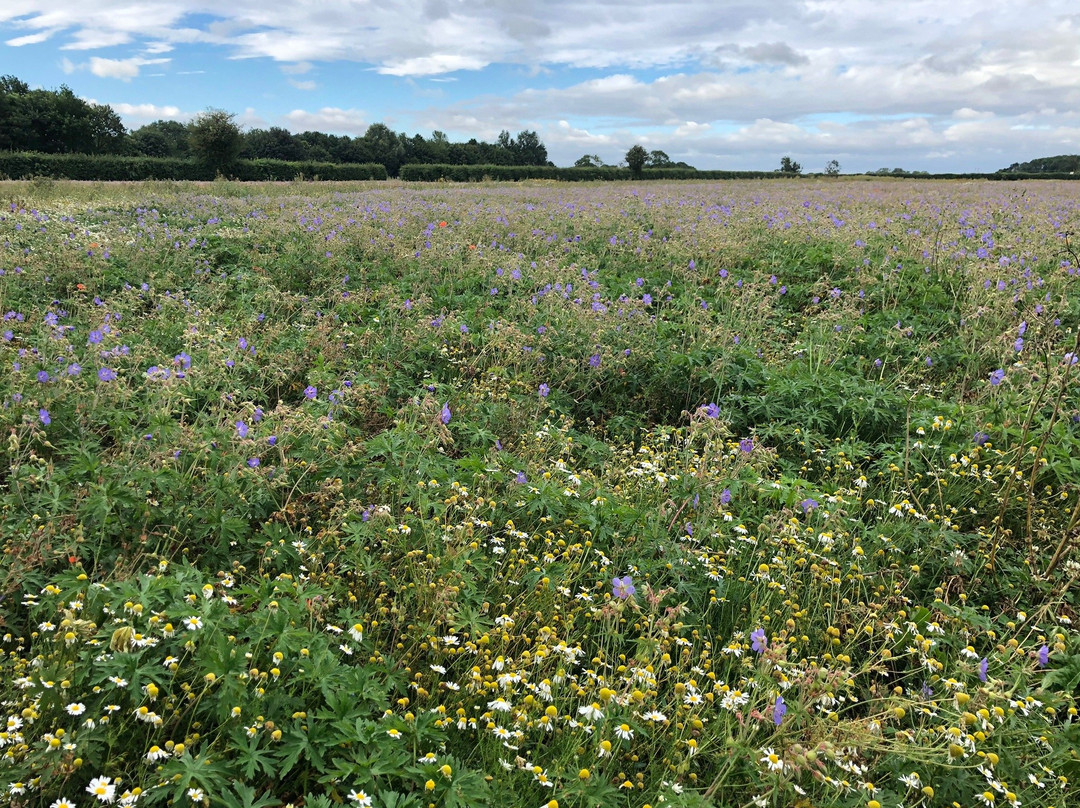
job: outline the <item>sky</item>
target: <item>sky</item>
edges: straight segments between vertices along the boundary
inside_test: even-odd
[[[578,0],[186,0],[5,0],[0,5],[0,74],[12,74],[36,88],[55,89],[64,83],[83,98],[112,106],[130,129],[161,118],[186,121],[210,107],[233,111],[242,126],[360,135],[375,121],[409,134],[445,131],[452,140],[494,140],[500,131],[536,130],[556,165],[569,165],[586,153],[616,164],[635,143],[703,169],[772,170],[788,155],[811,172],[836,159],[845,173],[890,168],[933,171],[991,171],[1036,157],[1080,153],[1080,4],[1072,0]]]

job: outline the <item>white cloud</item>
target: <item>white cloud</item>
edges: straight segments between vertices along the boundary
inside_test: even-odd
[[[289,79],[288,84],[297,89],[307,91],[316,89],[317,85],[315,81],[311,80],[300,81],[293,79]]]
[[[401,60],[392,60],[378,68],[378,72],[389,75],[400,76],[427,76],[462,70],[477,70],[483,68],[487,64],[484,60],[464,55],[454,54],[434,54],[429,56],[417,57]]]
[[[105,78],[115,78],[124,81],[128,81],[138,76],[142,66],[168,63],[171,60],[167,58],[149,59],[138,57],[127,59],[110,59],[99,57],[91,57],[88,64],[90,72],[97,76]]]
[[[299,109],[295,109],[283,116],[285,124],[292,132],[313,131],[341,134],[362,135],[371,123],[363,111],[355,109],[344,109],[333,107],[324,107],[314,112]]]
[[[36,33],[10,39],[3,43],[12,47],[20,47],[28,45],[41,43],[52,37],[59,29],[47,29]]]
[[[194,113],[180,111],[179,107],[171,105],[165,105],[161,106],[150,103],[133,104],[120,102],[109,104],[129,126],[157,120],[168,120],[187,121],[194,117]]]

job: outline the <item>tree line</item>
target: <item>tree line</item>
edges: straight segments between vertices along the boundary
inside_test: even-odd
[[[396,132],[382,123],[372,123],[362,136],[354,137],[311,131],[294,134],[281,127],[255,128],[244,131],[236,124],[234,114],[221,110],[207,110],[188,124],[161,119],[128,132],[116,111],[107,105],[90,103],[76,96],[66,85],[57,90],[31,89],[27,83],[11,75],[0,77],[0,150],[54,154],[118,155],[194,159],[224,171],[235,160],[267,159],[288,161],[351,164],[382,164],[390,176],[397,176],[401,166],[409,163],[463,165],[550,166],[546,148],[535,131],[523,130],[513,137],[505,129],[492,144],[474,138],[464,142],[452,142],[445,133],[437,130],[427,137]]]

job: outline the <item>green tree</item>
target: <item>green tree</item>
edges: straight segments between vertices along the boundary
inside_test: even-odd
[[[802,172],[802,166],[793,160],[788,156],[784,156],[781,160],[780,173],[796,176]]]
[[[149,156],[184,158],[190,155],[188,140],[188,126],[179,122],[159,119],[132,132],[129,136],[129,144],[132,151]]]
[[[361,139],[368,161],[383,164],[390,176],[396,176],[404,158],[404,148],[397,134],[383,123],[372,123]]]
[[[663,150],[654,150],[649,152],[646,162],[646,166],[650,168],[662,168],[671,167],[673,164],[668,155]]]
[[[649,154],[644,147],[638,144],[631,147],[625,155],[625,160],[634,177],[640,178],[642,174],[642,170],[649,157]]]
[[[837,160],[833,159],[826,164],[824,172],[827,176],[838,176],[840,173],[840,165]]]
[[[576,160],[574,164],[575,167],[603,167],[604,164],[599,156],[595,154],[586,154]]]
[[[188,138],[190,149],[195,158],[217,172],[221,173],[228,169],[237,159],[244,145],[243,135],[235,121],[235,114],[223,110],[210,108],[195,118],[189,125]]]

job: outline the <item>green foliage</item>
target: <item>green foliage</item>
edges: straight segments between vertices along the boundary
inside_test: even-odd
[[[231,168],[239,156],[244,144],[244,137],[235,122],[235,114],[218,109],[209,109],[196,117],[188,126],[188,142],[190,150],[195,159],[216,173],[223,173]]]
[[[644,194],[619,184],[444,187],[66,183],[39,173],[33,182],[1,184],[0,289],[6,314],[0,332],[0,698],[5,707],[0,776],[14,802],[47,807],[60,800],[128,804],[274,808],[285,805],[471,806],[752,805],[972,804],[985,791],[1032,808],[1063,804],[1077,772],[1080,407],[1075,256],[1059,235],[1063,213],[1077,204],[1070,186],[806,179],[798,183],[652,184]],[[500,165],[503,176],[630,178],[630,170]],[[240,161],[235,171],[285,173],[294,163]],[[140,157],[138,166],[198,164]]]
[[[640,144],[636,144],[629,149],[624,158],[625,161],[632,175],[636,178],[640,177],[643,169],[649,159],[649,153]]]
[[[799,175],[802,171],[802,166],[793,160],[788,156],[784,156],[781,161],[779,172],[786,175]]]

